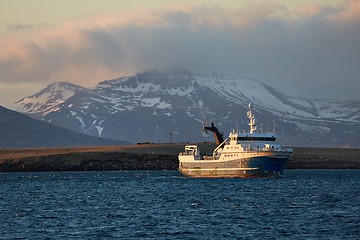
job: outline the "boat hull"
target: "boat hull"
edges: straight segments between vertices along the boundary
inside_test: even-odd
[[[248,178],[269,177],[280,176],[283,174],[286,163],[291,154],[287,153],[279,153],[277,154],[264,154],[229,160],[207,160],[183,159],[179,158],[179,171],[182,175],[187,177],[210,178]]]

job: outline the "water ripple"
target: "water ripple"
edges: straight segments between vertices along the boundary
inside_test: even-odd
[[[272,179],[192,179],[180,177],[176,171],[126,172],[73,172],[51,173],[0,173],[0,216],[1,220],[0,239],[168,239],[360,239],[360,171],[352,170],[294,170],[287,171],[284,177]]]

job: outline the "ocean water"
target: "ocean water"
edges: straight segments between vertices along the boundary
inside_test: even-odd
[[[287,170],[282,178],[264,179],[197,179],[183,178],[175,171],[102,172],[59,172],[37,173],[0,173],[0,239],[360,239],[360,170]]]

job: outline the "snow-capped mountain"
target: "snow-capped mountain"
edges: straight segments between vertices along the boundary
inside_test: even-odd
[[[274,130],[283,144],[295,146],[360,146],[360,101],[341,102],[333,100],[313,100],[296,97],[290,92],[282,92],[275,87],[263,82],[241,77],[214,73],[207,75],[194,74],[184,71],[167,73],[154,71],[101,82],[96,87],[88,89],[65,82],[53,83],[38,93],[23,99],[16,103],[16,110],[53,124],[86,134],[99,137],[122,140],[132,142],[207,141],[212,140],[212,135],[206,135],[201,131],[203,122],[208,116],[226,136],[231,129],[237,128],[243,130],[248,130],[246,117],[247,105],[251,102],[254,106],[257,119],[262,131]]]

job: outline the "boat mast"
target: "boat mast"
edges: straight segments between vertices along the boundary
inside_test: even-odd
[[[256,124],[255,117],[252,112],[252,106],[250,102],[249,105],[249,109],[247,113],[247,115],[249,119],[249,124],[248,124],[250,128],[250,134],[251,134],[255,133],[257,129]]]

